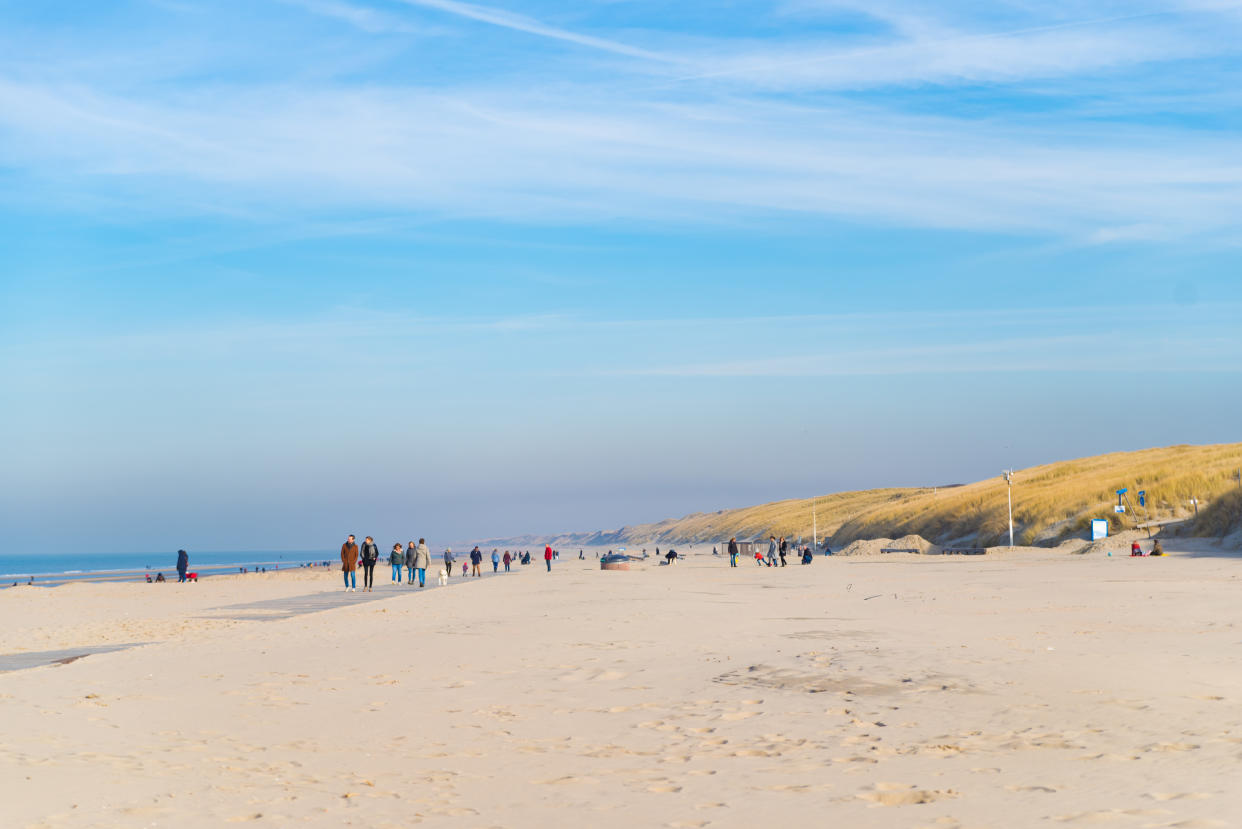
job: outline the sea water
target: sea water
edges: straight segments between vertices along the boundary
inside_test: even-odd
[[[168,578],[176,579],[177,550],[156,552],[130,553],[0,554],[0,586],[10,586],[15,580],[23,584],[33,577],[36,584],[49,584],[88,579],[145,580],[147,572],[153,578],[161,572]],[[204,575],[239,572],[242,567],[249,571],[264,567],[269,570],[300,567],[337,558],[337,553],[324,550],[298,551],[236,551],[230,552],[189,550],[189,571]]]

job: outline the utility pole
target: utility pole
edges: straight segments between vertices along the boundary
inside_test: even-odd
[[[1007,484],[1008,504],[1009,549],[1013,549],[1014,541],[1012,503],[1012,489],[1013,469],[1007,469],[1003,471]]]
[[[812,553],[817,549],[817,527],[816,504],[813,498],[813,520],[812,543]]]

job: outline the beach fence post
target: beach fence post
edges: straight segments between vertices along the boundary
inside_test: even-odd
[[[1003,472],[1007,484],[1008,506],[1008,518],[1009,548],[1012,550],[1014,543],[1013,518],[1012,507],[1012,489],[1013,469],[1006,469]]]

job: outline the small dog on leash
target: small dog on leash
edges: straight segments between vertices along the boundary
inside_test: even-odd
[[[445,568],[441,568],[439,572],[438,579],[439,585],[443,586],[447,584],[448,580],[448,573]]]

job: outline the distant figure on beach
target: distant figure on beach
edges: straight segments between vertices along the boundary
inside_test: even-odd
[[[480,577],[481,575],[480,567],[482,560],[482,554],[480,549],[476,545],[470,554],[471,574],[475,577]]]
[[[510,568],[511,560],[510,552],[506,550],[503,556],[503,561],[505,572],[510,572]]]
[[[412,552],[413,557],[412,562],[413,572],[417,575],[420,589],[425,586],[426,571],[429,566],[430,557],[428,548],[423,538],[420,538],[417,546]],[[410,580],[411,585],[414,577],[412,574]]]
[[[402,546],[395,542],[390,553],[389,561],[391,569],[391,581],[397,584],[401,584],[402,580],[405,557]]]
[[[777,562],[778,545],[775,536],[770,536],[769,544],[766,561],[767,566],[776,566]]]
[[[405,553],[405,564],[407,573],[406,584],[411,587],[414,585],[415,575],[416,546],[414,541],[409,541]]]
[[[1139,556],[1140,557],[1143,555],[1139,541],[1133,541],[1131,547],[1131,551],[1130,555],[1133,557]]]
[[[364,589],[368,592],[372,592],[373,588],[374,569],[379,559],[379,551],[371,536],[367,536],[364,540],[364,542],[360,549],[360,555],[364,573]]]
[[[584,552],[581,548],[579,551],[579,560],[583,560],[585,559],[584,554]]]
[[[454,567],[455,559],[451,552],[451,548],[446,548],[446,549],[443,555],[444,568],[448,577],[452,576]]]
[[[523,551],[521,558],[521,563],[524,565],[529,565],[531,560],[529,551]]]
[[[188,567],[188,554],[184,549],[178,550],[176,565],[176,569],[178,573],[178,582],[183,584],[186,580],[186,575]]]
[[[786,558],[788,549],[788,543],[785,537],[780,537],[778,544],[778,550],[781,567],[787,566]]]
[[[551,573],[551,565],[553,558],[553,551],[550,545],[546,545],[544,555],[545,564],[548,572]]]
[[[730,562],[730,566],[736,568],[739,551],[738,545],[735,537],[731,537],[728,543],[727,551],[728,551]]]
[[[1153,547],[1150,554],[1152,556],[1163,556],[1164,553],[1161,542],[1158,538],[1154,543]]]
[[[802,565],[807,565],[812,563],[813,557],[811,551],[809,547],[806,547],[802,555],[801,561]]]
[[[346,593],[356,591],[356,571],[359,554],[359,549],[355,541],[355,536],[351,534],[342,546],[340,554]]]
[[[714,556],[718,556],[719,554],[716,545],[713,545],[712,551],[712,555]]]
[[[162,573],[163,572],[159,572],[155,581],[158,582],[165,582],[166,580]],[[33,585],[33,576],[29,583]]]
[[[678,554],[675,550],[671,549],[665,555],[667,565],[672,565],[678,558]]]
[[[500,561],[500,557],[499,553],[497,549],[493,549],[491,556],[491,562],[493,566],[493,573],[498,572],[499,565]]]

